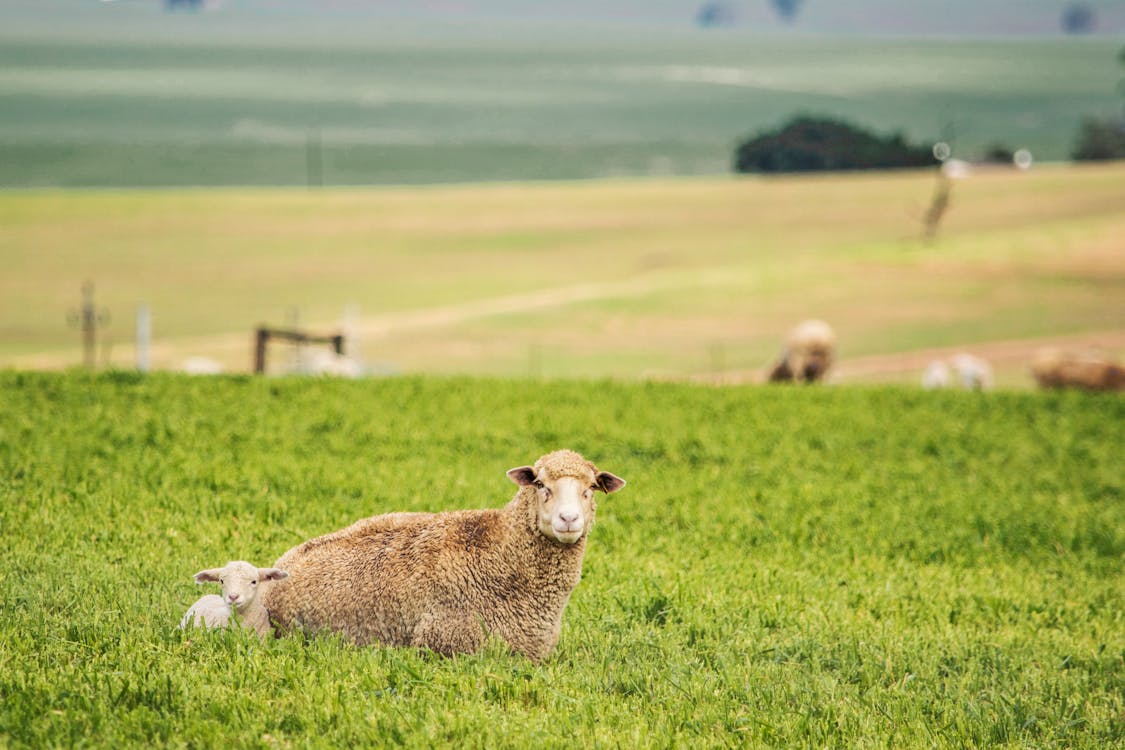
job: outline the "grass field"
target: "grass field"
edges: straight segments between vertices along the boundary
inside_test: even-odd
[[[981,172],[957,184],[937,242],[922,242],[920,220],[935,186],[932,172],[791,178],[644,180],[333,190],[29,191],[0,193],[0,308],[0,367],[62,368],[81,362],[78,331],[66,325],[85,279],[96,283],[99,304],[112,314],[98,355],[109,365],[133,367],[134,308],[145,302],[153,308],[156,367],[177,369],[188,356],[211,356],[237,372],[251,367],[251,329],[262,322],[283,325],[294,307],[309,327],[328,331],[354,306],[352,349],[376,371],[628,378],[751,377],[775,355],[785,330],[804,317],[823,317],[839,329],[844,376],[850,360],[937,347],[979,348],[997,341],[1083,336],[1116,352],[1125,346],[1125,165],[1057,167]],[[1002,365],[1002,383],[1028,385],[1025,351]],[[925,363],[895,376],[915,381]]]
[[[785,36],[626,27],[602,30],[511,26],[483,27],[362,20],[324,24],[232,15],[127,14],[121,2],[55,14],[34,27],[0,14],[0,187],[401,184],[716,174],[728,172],[736,142],[804,112],[834,115],[886,133],[900,131],[921,142],[953,137],[960,158],[977,158],[994,143],[1029,149],[1042,161],[1069,159],[1081,118],[1118,112],[1119,38],[977,39]]]
[[[928,393],[892,388],[796,389],[414,377],[353,382],[156,375],[0,372],[0,747],[529,747],[971,747],[1110,748],[1125,744],[1125,491],[1119,450],[1125,435],[1125,401],[1117,397],[1064,393]],[[558,446],[572,446],[629,481],[627,489],[600,502],[582,580],[570,602],[558,651],[539,667],[494,647],[479,655],[446,659],[402,649],[355,648],[329,637],[258,642],[243,633],[183,634],[174,625],[199,592],[190,575],[235,557],[268,563],[295,542],[384,511],[499,506],[514,490],[502,472]]]

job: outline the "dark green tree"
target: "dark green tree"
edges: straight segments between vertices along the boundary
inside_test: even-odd
[[[739,144],[735,152],[734,167],[737,172],[767,172],[838,171],[930,166],[936,163],[930,146],[909,144],[901,133],[883,137],[849,124],[823,117],[799,116],[778,130],[760,134]]]
[[[1099,161],[1125,159],[1125,102],[1122,103],[1122,112],[1115,118],[1100,118],[1090,117],[1084,118],[1079,128],[1077,140],[1071,154],[1072,158],[1077,161]],[[1118,61],[1125,66],[1125,47],[1118,54]],[[1121,81],[1118,86],[1120,93],[1125,94],[1125,81]]]
[[[1079,130],[1078,140],[1072,152],[1072,158],[1077,161],[1099,161],[1120,159],[1125,158],[1125,123],[1112,119],[1084,118]]]

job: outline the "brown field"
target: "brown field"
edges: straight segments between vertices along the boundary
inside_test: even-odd
[[[932,172],[838,176],[654,180],[331,190],[220,190],[119,192],[11,192],[0,195],[0,337],[0,367],[60,368],[81,362],[78,332],[66,324],[83,280],[92,280],[111,319],[98,346],[102,366],[133,367],[133,309],[143,302],[154,310],[154,366],[174,370],[192,355],[213,358],[231,372],[250,369],[252,329],[260,323],[283,325],[298,311],[302,325],[324,331],[347,327],[351,350],[374,372],[463,373],[534,376],[752,380],[776,353],[786,329],[806,316],[826,319],[839,331],[842,358],[835,376],[840,382],[915,381],[929,358],[964,350],[992,360],[1002,385],[1027,385],[1026,358],[1042,342],[1125,351],[1125,164],[1094,167],[1045,166],[1023,173],[1005,169],[978,172],[954,185],[951,206],[935,242],[922,241],[920,219],[934,186]],[[271,360],[276,370],[287,359],[280,350]]]

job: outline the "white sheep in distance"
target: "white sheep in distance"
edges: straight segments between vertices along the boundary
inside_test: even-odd
[[[504,508],[426,513],[394,513],[368,518],[290,549],[275,564],[291,573],[287,580],[270,583],[261,596],[277,630],[335,631],[359,645],[374,644],[421,647],[446,655],[479,651],[490,633],[507,643],[512,650],[538,662],[550,654],[559,640],[563,612],[580,577],[587,534],[595,521],[594,491],[614,493],[626,482],[567,449],[544,455],[534,465],[512,468],[506,474],[520,489]]]
[[[921,382],[923,387],[927,389],[945,388],[955,384],[966,390],[990,390],[993,385],[993,370],[988,362],[978,357],[965,353],[960,353],[950,358],[947,364],[944,360],[932,360],[924,371]],[[955,374],[956,381],[952,380]]]
[[[948,387],[951,383],[951,374],[949,366],[943,360],[933,360],[927,366],[923,373],[921,382],[924,389],[938,389]]]
[[[1034,355],[1031,365],[1032,375],[1041,388],[1059,388],[1070,387],[1096,391],[1114,391],[1125,390],[1125,367],[1096,352],[1067,352],[1052,348],[1039,349]]]
[[[826,322],[818,320],[806,320],[794,328],[788,336],[780,359],[774,366],[768,376],[769,382],[816,382],[824,378],[835,358],[836,338],[834,331]]]
[[[229,625],[233,611],[237,611],[243,627],[255,630],[260,637],[268,634],[270,628],[268,615],[261,603],[259,596],[262,582],[281,580],[289,575],[286,571],[275,568],[259,568],[245,561],[232,561],[222,568],[204,570],[195,574],[194,579],[197,584],[208,582],[220,582],[222,595],[209,594],[202,597],[191,606],[180,622],[180,629],[190,626],[203,626],[209,628],[223,628]]]
[[[960,382],[962,388],[966,390],[990,390],[993,385],[993,371],[991,365],[986,361],[978,357],[965,353],[959,353],[951,358],[950,363]]]

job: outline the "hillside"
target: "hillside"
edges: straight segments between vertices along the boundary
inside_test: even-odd
[[[1125,350],[1124,165],[983,169],[953,186],[951,207],[935,242],[923,242],[921,219],[934,189],[934,172],[805,177],[644,180],[344,190],[33,191],[0,193],[1,258],[18,272],[0,275],[0,367],[67,367],[81,362],[80,331],[66,323],[86,280],[95,283],[97,304],[111,315],[98,343],[98,361],[131,369],[135,309],[145,303],[153,310],[154,366],[178,369],[191,356],[209,356],[236,373],[252,366],[252,330],[259,324],[285,325],[296,313],[302,325],[315,330],[347,329],[351,351],[377,373],[465,373],[525,376],[753,380],[776,354],[785,331],[804,317],[824,317],[840,332],[843,382],[891,379],[918,382],[927,349],[978,351],[996,359],[1002,385],[1027,387],[1029,354],[1042,343],[1093,344],[1118,354]],[[278,370],[292,353],[282,346],[271,355]]]
[[[3,3],[0,19],[0,188],[408,184],[722,174],[730,171],[736,143],[802,113],[838,117],[883,134],[903,133],[911,142],[955,141],[958,158],[978,159],[995,145],[1029,149],[1038,161],[1069,160],[1082,118],[1119,113],[1120,40],[1112,36],[936,36],[775,34],[749,28],[710,33],[685,25],[601,24],[565,26],[349,15],[356,6],[333,4],[334,13],[306,16],[269,4],[232,3],[198,14],[166,13],[155,4],[83,2],[71,15]]]

